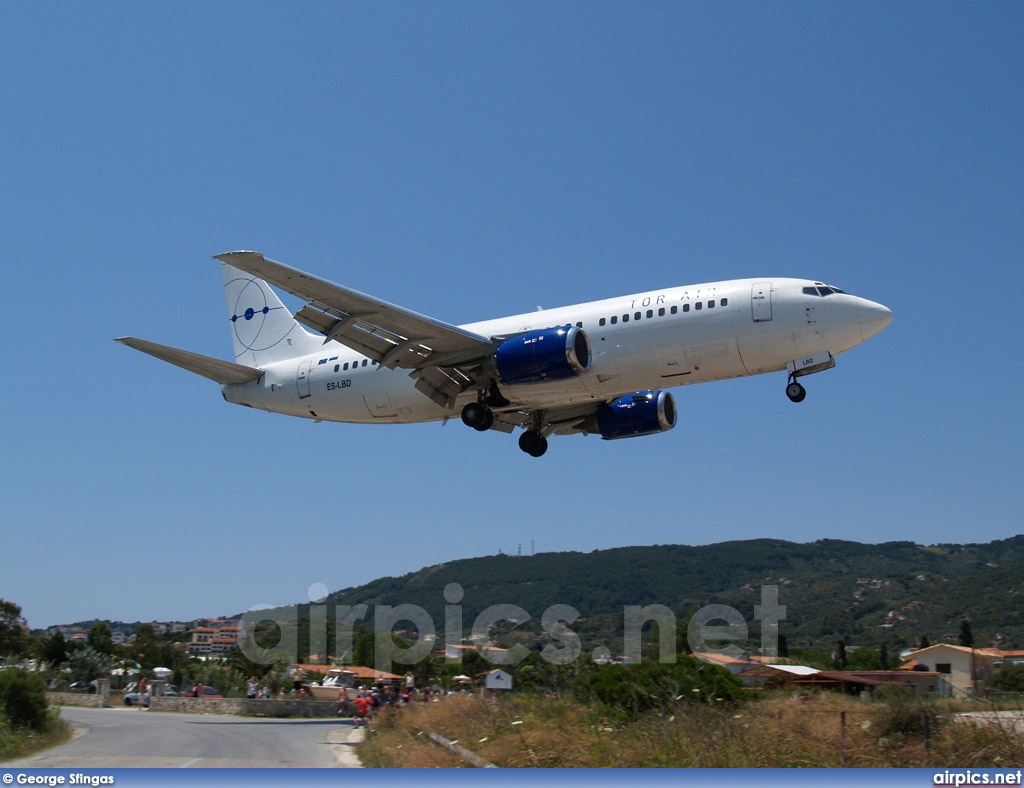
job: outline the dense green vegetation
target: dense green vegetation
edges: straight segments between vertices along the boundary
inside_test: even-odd
[[[616,654],[621,647],[623,606],[658,604],[671,608],[680,626],[696,611],[709,604],[731,605],[743,615],[755,640],[760,633],[753,609],[761,603],[761,586],[778,586],[779,603],[787,608],[781,630],[791,647],[831,652],[840,638],[850,645],[886,646],[890,656],[905,646],[916,646],[923,635],[933,642],[956,642],[967,620],[976,646],[1024,647],[1024,535],[984,544],[922,546],[908,541],[874,545],[824,539],[807,545],[769,539],[730,542],[696,547],[673,545],[622,548],[586,553],[549,553],[523,557],[503,555],[449,562],[399,577],[382,578],[360,587],[341,590],[327,599],[330,605],[368,605],[370,617],[376,605],[416,605],[426,610],[440,632],[444,628],[447,585],[455,582],[462,589],[461,612],[464,630],[468,634],[478,613],[496,604],[512,605],[523,609],[533,618],[517,627],[519,633],[540,633],[542,613],[553,604],[570,605],[581,615],[571,628],[582,635],[586,646],[605,644]]]
[[[54,743],[64,737],[65,729],[55,713],[49,710],[45,696],[46,684],[41,674],[16,668],[0,669],[0,760],[6,760]]]

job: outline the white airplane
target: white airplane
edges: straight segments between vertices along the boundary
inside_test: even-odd
[[[669,387],[788,370],[787,397],[799,403],[807,394],[799,378],[834,367],[835,356],[865,341],[891,324],[890,309],[820,282],[798,279],[741,279],[657,290],[459,326],[445,323],[274,262],[255,252],[240,251],[220,255],[235,354],[233,363],[126,336],[115,340],[220,383],[226,401],[313,420],[359,423],[411,423],[447,420],[459,411],[463,423],[479,431],[494,430],[509,433],[520,427],[519,448],[537,458],[545,453],[550,435],[596,433],[607,439],[648,435],[672,429],[676,422],[676,406]],[[293,317],[267,282],[308,302]]]

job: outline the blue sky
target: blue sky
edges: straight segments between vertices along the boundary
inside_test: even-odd
[[[522,550],[557,551],[757,538],[978,543],[1022,531],[1020,317],[1024,240],[1024,7],[1015,3],[5,3],[0,10],[0,210],[5,285],[2,413],[0,596],[20,604],[34,628],[83,619],[160,620],[237,613],[255,605],[302,602],[316,583],[333,590],[459,558]],[[786,400],[784,374],[677,389],[680,421],[671,433],[626,441],[560,437],[541,461],[520,453],[513,437],[436,424],[397,427],[318,424],[226,405],[216,385],[113,343],[126,333],[228,359],[231,348],[216,253],[245,248],[449,322],[459,323],[675,285],[738,277],[800,276],[821,279],[891,307],[894,325],[807,382],[809,397],[798,407]]]

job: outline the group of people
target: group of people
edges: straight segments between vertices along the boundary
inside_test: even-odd
[[[415,688],[407,688],[401,692],[396,688],[391,686],[377,685],[368,689],[364,688],[355,689],[341,688],[338,696],[339,716],[352,716],[357,727],[365,726],[372,718],[373,714],[382,708],[406,706],[414,702],[414,696]]]
[[[246,697],[249,699],[270,699],[272,693],[269,686],[261,686],[258,680],[255,676],[250,676],[246,683]]]
[[[253,699],[268,700],[274,697],[278,700],[299,699],[305,696],[306,692],[303,688],[297,687],[291,694],[282,686],[275,696],[269,685],[260,685],[256,677],[250,677],[246,685],[246,695],[248,699]]]

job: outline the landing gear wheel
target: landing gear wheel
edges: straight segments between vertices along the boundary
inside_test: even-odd
[[[806,390],[800,383],[793,381],[787,385],[786,392],[787,397],[793,402],[796,403],[802,402],[806,396]]]
[[[495,419],[494,413],[487,407],[485,420],[480,424],[473,427],[478,431],[483,432],[490,430],[494,423]]]
[[[547,451],[548,445],[547,439],[540,433],[532,430],[528,430],[523,432],[519,439],[519,446],[522,451],[534,457],[540,457]]]
[[[470,402],[462,410],[461,417],[464,424],[480,431],[490,429],[494,421],[494,416],[492,411],[483,404]]]

